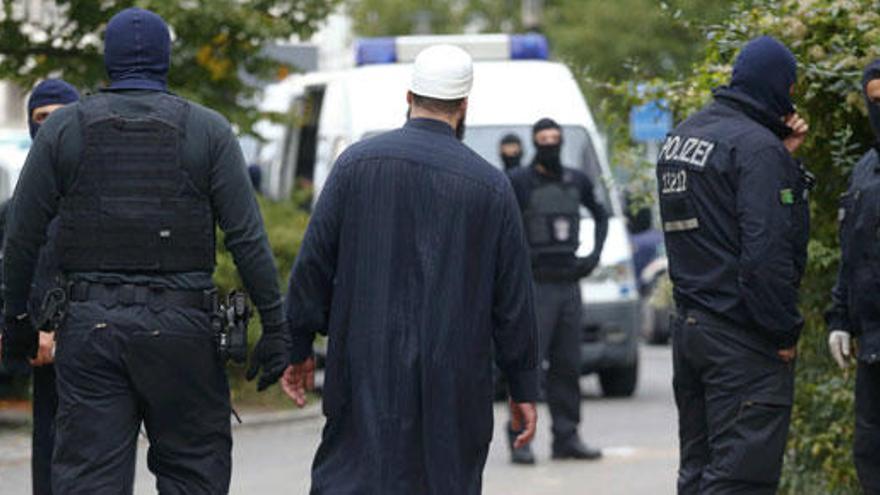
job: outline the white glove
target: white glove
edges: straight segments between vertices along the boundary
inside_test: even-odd
[[[851,337],[850,333],[842,330],[831,330],[828,340],[829,348],[832,356],[842,370],[849,367],[849,361],[851,357]]]

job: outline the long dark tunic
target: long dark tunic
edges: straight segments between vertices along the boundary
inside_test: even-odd
[[[532,401],[537,397],[536,338],[529,260],[516,199],[507,178],[456,139],[450,127],[438,121],[416,118],[401,129],[355,145],[339,158],[318,202],[292,274],[287,306],[294,339],[294,360],[309,355],[315,331],[329,334],[324,409],[328,420],[313,469],[312,493],[345,494],[478,494],[493,426],[492,354],[508,378],[515,401]]]

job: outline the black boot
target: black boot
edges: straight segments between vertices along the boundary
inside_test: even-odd
[[[584,443],[575,435],[567,440],[559,442],[554,440],[552,458],[557,459],[597,460],[601,458],[602,454],[601,450],[590,447]]]
[[[519,448],[515,448],[514,444],[517,437],[521,432],[512,430],[510,423],[509,422],[506,429],[507,431],[508,443],[511,454],[511,462],[514,464],[527,465],[531,465],[535,464],[535,458],[529,443]]]

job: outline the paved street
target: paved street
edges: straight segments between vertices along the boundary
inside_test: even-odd
[[[586,440],[605,449],[607,458],[595,463],[550,461],[549,428],[546,408],[541,409],[541,422],[535,446],[540,461],[536,467],[514,467],[509,464],[502,428],[506,415],[501,406],[497,408],[496,432],[485,475],[485,494],[490,495],[567,495],[586,493],[599,495],[640,494],[664,495],[673,493],[676,463],[675,410],[671,392],[671,365],[669,349],[664,347],[645,347],[642,351],[641,383],[636,397],[632,399],[606,400],[598,397],[598,385],[595,379],[584,379],[583,423],[580,431]],[[307,494],[310,462],[318,442],[322,420],[315,418],[296,422],[239,429],[235,433],[234,471],[232,493],[242,495]],[[27,443],[23,434],[0,436],[0,487],[3,494],[26,494],[29,486],[27,457],[21,454]],[[152,477],[145,468],[145,449],[142,445],[136,494],[154,494]]]

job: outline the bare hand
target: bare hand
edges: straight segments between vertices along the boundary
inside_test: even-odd
[[[809,127],[805,120],[795,113],[793,113],[786,117],[784,122],[792,131],[791,135],[784,139],[783,143],[787,150],[793,155],[804,142],[809,131]]]
[[[777,354],[780,359],[786,363],[792,362],[795,358],[797,354],[796,346],[786,349],[777,350]]]
[[[537,413],[535,403],[517,403],[510,400],[511,424],[511,430],[520,432],[514,443],[514,448],[518,449],[530,443],[534,437],[536,431]]]
[[[281,386],[285,393],[301,408],[305,406],[307,402],[307,392],[314,390],[315,360],[310,358],[301,363],[289,365],[285,371],[281,379]]]
[[[54,363],[55,351],[55,334],[52,332],[39,331],[39,345],[36,357],[29,360],[31,366],[38,367]]]

